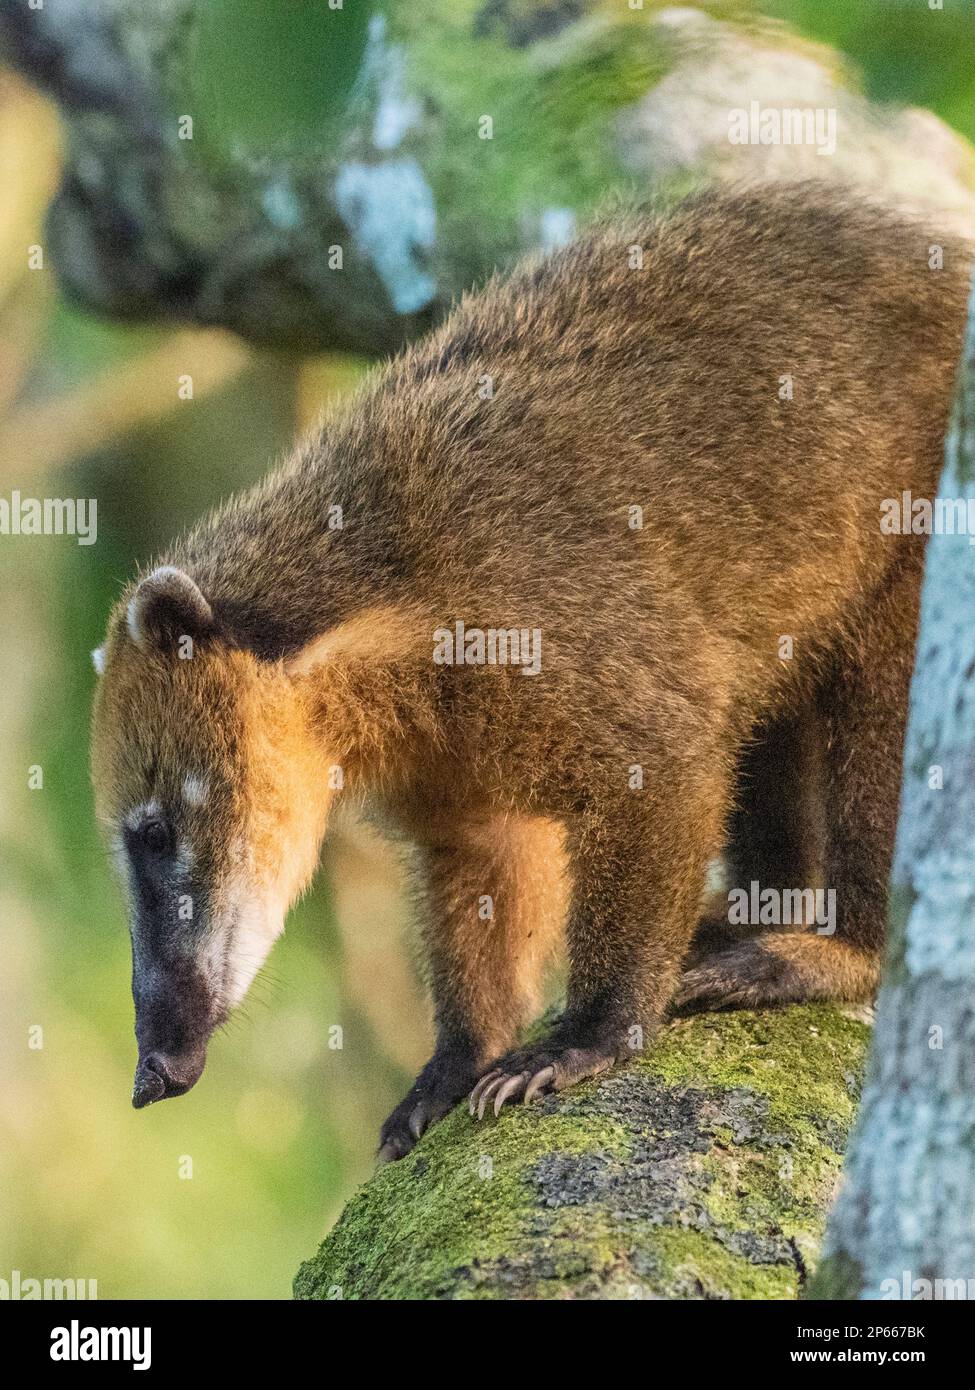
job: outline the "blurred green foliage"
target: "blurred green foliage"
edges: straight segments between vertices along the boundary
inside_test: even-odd
[[[786,20],[802,32],[834,47],[850,57],[863,74],[866,94],[877,101],[927,107],[975,141],[975,4],[970,0],[943,0],[943,8],[932,8],[926,0],[759,0],[757,11]]]
[[[184,108],[195,111],[196,138],[230,148],[237,146],[257,147],[269,154],[312,152],[328,137],[330,114],[342,109],[362,68],[371,23],[382,7],[373,0],[342,0],[341,8],[335,8],[326,0],[282,0],[271,6],[264,0],[211,0],[196,9],[191,64],[184,76],[189,100]]]

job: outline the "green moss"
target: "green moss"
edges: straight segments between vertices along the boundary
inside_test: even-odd
[[[628,183],[620,164],[614,123],[616,114],[645,95],[669,67],[669,58],[648,37],[647,15],[613,5],[570,23],[550,36],[524,46],[511,46],[501,25],[479,26],[481,0],[456,0],[445,14],[442,0],[418,0],[390,12],[391,39],[403,38],[410,65],[407,86],[425,92],[429,115],[422,139],[424,170],[433,190],[439,221],[436,255],[444,284],[477,282],[526,244],[546,211],[561,208],[586,216],[612,187]],[[465,276],[460,279],[450,261],[464,247]],[[485,116],[494,123],[490,138],[482,138],[480,123]]]
[[[730,1252],[714,1239],[710,1232],[693,1229],[665,1229],[656,1233],[654,1250],[657,1258],[657,1277],[667,1290],[665,1297],[687,1299],[740,1299],[773,1300],[795,1298],[797,1281],[795,1267],[782,1264],[755,1264]]]
[[[824,1259],[811,1283],[806,1290],[806,1297],[815,1300],[853,1301],[858,1299],[864,1285],[863,1272],[860,1264],[841,1250]]]
[[[336,1227],[295,1280],[295,1295],[302,1298],[795,1298],[810,1271],[841,1165],[841,1154],[853,1113],[868,1029],[838,1008],[823,1005],[759,1014],[710,1015],[670,1025],[640,1061],[528,1109],[507,1108],[499,1121],[475,1125],[462,1106],[426,1137],[406,1160],[381,1170],[350,1202]]]
[[[347,1209],[329,1238],[330,1256],[326,1266],[304,1265],[295,1286],[298,1297],[326,1297],[328,1290],[341,1288],[343,1297],[357,1297],[365,1286],[371,1298],[441,1297],[457,1269],[468,1268],[467,1288],[454,1291],[461,1296],[478,1296],[478,1267],[488,1261],[515,1258],[528,1247],[523,1232],[531,1194],[523,1178],[532,1164],[554,1150],[573,1156],[599,1149],[618,1157],[627,1151],[626,1129],[609,1119],[594,1126],[556,1113],[539,1124],[531,1111],[511,1111],[504,1123],[475,1129],[464,1107],[460,1107],[403,1161],[382,1168]],[[391,1210],[404,1219],[390,1223]]]
[[[786,1117],[822,1111],[824,1105],[839,1103],[843,1121],[851,1119],[855,1100],[848,1088],[836,1089],[837,1068],[854,1075],[859,1064],[864,1036],[864,1024],[833,1006],[824,1004],[755,1013],[739,1012],[703,1016],[671,1025],[657,1040],[644,1065],[674,1085],[697,1078],[701,1065],[705,1065],[710,1084],[732,1087],[745,1085],[768,1098],[772,1109]]]

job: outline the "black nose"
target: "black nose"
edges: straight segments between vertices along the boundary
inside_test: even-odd
[[[158,1054],[151,1054],[144,1059],[140,1059],[135,1074],[132,1101],[134,1108],[138,1109],[164,1098],[167,1094],[168,1075],[164,1067],[162,1059]]]
[[[191,1089],[202,1073],[205,1060],[205,1050],[201,1050],[178,1058],[170,1057],[158,1052],[151,1052],[139,1059],[135,1075],[132,1099],[133,1108],[139,1109],[160,1100],[181,1095]]]

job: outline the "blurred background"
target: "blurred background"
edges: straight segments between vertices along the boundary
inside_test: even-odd
[[[29,268],[28,248],[45,244],[44,213],[59,182],[64,136],[57,109],[9,67],[0,71],[0,494],[98,498],[98,544],[82,547],[68,537],[0,536],[0,835],[0,1275],[97,1279],[99,1297],[290,1297],[291,1278],[370,1170],[378,1126],[424,1060],[431,1033],[408,942],[407,918],[395,865],[357,834],[339,833],[329,847],[315,891],[298,909],[238,1019],[213,1042],[205,1078],[187,1097],[136,1114],[129,1104],[135,1054],[124,909],[94,823],[87,770],[87,730],[94,678],[89,659],[120,585],[182,527],[223,496],[259,477],[330,400],[349,388],[365,364],[359,357],[255,348],[224,329],[122,325],[66,304],[48,265]],[[975,5],[945,0],[939,42],[932,43],[927,0],[770,0],[720,9],[782,18],[804,35],[832,44],[861,69],[865,93],[876,101],[922,105],[974,140]],[[223,115],[259,141],[262,93],[240,88]],[[227,22],[212,42],[230,68],[248,39],[248,24]],[[193,377],[193,399],[180,399],[179,379]],[[224,20],[234,20],[234,0],[221,0]],[[342,1027],[342,1048],[328,1046],[334,1026]]]

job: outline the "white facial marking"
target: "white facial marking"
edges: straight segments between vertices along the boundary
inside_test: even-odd
[[[188,876],[192,869],[195,859],[191,845],[185,841],[181,841],[178,846],[175,861],[177,873],[184,877]]]
[[[109,838],[109,853],[114,864],[117,872],[124,883],[128,886],[130,869],[130,863],[123,835],[118,831],[113,831]]]
[[[159,802],[154,798],[149,801],[138,806],[129,811],[125,817],[125,824],[129,830],[135,831],[147,820],[159,816],[161,812],[161,807]]]
[[[184,781],[182,791],[183,798],[187,805],[194,807],[199,807],[203,805],[208,795],[209,789],[205,777],[189,774]]]
[[[91,652],[91,658],[94,669],[97,675],[100,676],[104,674],[105,666],[105,651],[104,647],[98,647]]]
[[[233,1008],[242,1000],[254,978],[267,957],[272,945],[284,929],[284,910],[282,905],[263,902],[243,880],[235,889],[233,897],[238,905],[234,925],[228,928],[233,932],[227,981],[227,1008]]]

